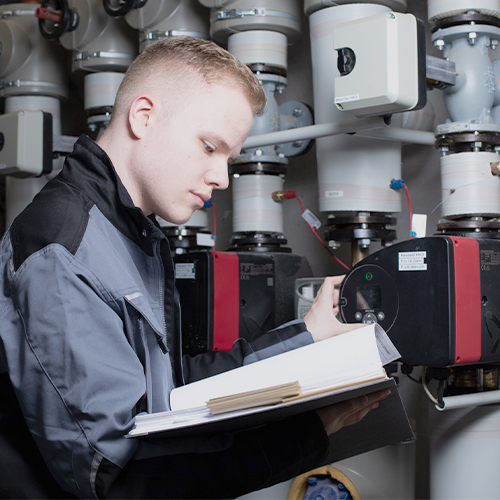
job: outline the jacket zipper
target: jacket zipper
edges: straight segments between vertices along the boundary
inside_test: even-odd
[[[165,308],[164,300],[165,302],[164,281],[164,268],[161,256],[161,249],[160,251],[161,240],[157,240],[155,247],[155,255],[157,263],[159,263],[159,293],[161,309],[161,315],[162,315],[164,331],[165,335],[165,339],[158,339],[159,346],[164,354],[168,353],[167,332],[167,327],[164,306]]]

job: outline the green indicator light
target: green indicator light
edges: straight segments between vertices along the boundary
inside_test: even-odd
[[[371,281],[373,277],[372,273],[368,272],[365,276],[366,280],[370,281],[370,279]]]

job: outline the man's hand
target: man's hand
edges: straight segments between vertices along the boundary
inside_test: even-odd
[[[328,435],[338,431],[342,428],[359,422],[364,418],[369,411],[378,407],[378,402],[387,397],[391,391],[387,389],[352,399],[317,410],[317,412],[323,424]]]
[[[364,324],[346,324],[339,322],[336,317],[339,312],[339,291],[337,287],[341,284],[344,276],[337,276],[333,277],[326,277],[310,309],[304,318],[304,321],[315,342],[365,326]]]

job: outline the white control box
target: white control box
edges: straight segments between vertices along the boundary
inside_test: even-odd
[[[19,177],[37,176],[51,171],[52,167],[52,116],[42,111],[30,111],[26,110],[0,115],[0,175],[8,175]]]
[[[423,107],[426,102],[426,75],[425,30],[422,22],[410,14],[389,12],[382,14],[340,24],[334,28],[333,36],[334,46],[338,56],[337,66],[341,76],[335,78],[335,104],[340,110],[348,112],[358,117],[381,116]]]
[[[320,288],[324,281],[325,277],[318,278],[313,277],[309,278],[297,278],[295,281],[295,319],[303,319],[309,310]]]

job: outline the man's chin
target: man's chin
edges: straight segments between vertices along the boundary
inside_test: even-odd
[[[162,219],[169,223],[177,226],[184,225],[190,220],[194,212],[190,213],[192,214],[173,216],[168,216],[164,217],[160,216]]]

